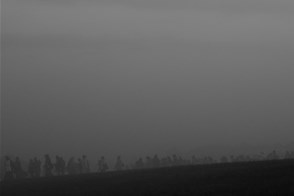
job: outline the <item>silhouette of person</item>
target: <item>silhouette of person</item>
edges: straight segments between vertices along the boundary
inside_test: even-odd
[[[160,166],[160,161],[157,154],[155,155],[154,156],[152,162],[152,166],[156,168]]]
[[[60,160],[58,155],[56,155],[55,160],[55,165],[54,163],[55,170],[57,175],[60,175],[61,171],[60,173]]]
[[[223,163],[227,163],[228,162],[228,158],[226,156],[222,156],[220,161]]]
[[[60,171],[61,175],[65,175],[65,170],[66,164],[63,158],[62,157],[58,157],[61,159],[59,159],[60,163]]]
[[[89,161],[87,159],[86,155],[83,155],[82,158],[82,173],[89,173],[90,171]]]
[[[78,166],[78,164],[76,162],[74,157],[71,157],[68,162],[67,166],[68,172],[68,174],[71,175],[77,174]]]
[[[108,170],[108,166],[105,160],[104,156],[102,156],[98,162],[98,172],[102,173],[107,171]]]
[[[174,154],[173,156],[172,163],[174,166],[178,165],[179,164],[178,157]]]
[[[147,155],[146,159],[145,163],[146,161],[145,166],[147,168],[151,168],[152,166],[152,159],[148,156]]]
[[[45,161],[44,166],[45,176],[48,177],[53,175],[52,173],[53,165],[50,158],[48,154],[46,154],[45,157]]]
[[[83,170],[83,166],[82,159],[80,158],[78,158],[77,165],[77,169],[78,167],[77,172],[77,173],[81,174]]]
[[[173,165],[172,159],[169,155],[167,158],[167,166],[169,166],[169,167]]]
[[[41,177],[41,161],[35,157],[33,160],[33,164],[34,174],[35,177]]]
[[[144,163],[142,158],[140,156],[139,160],[136,161],[136,169],[142,169],[144,167]]]
[[[37,176],[34,174],[36,174],[35,170],[36,170],[35,166],[35,162],[32,158],[31,160],[30,158],[28,166],[28,170],[29,176],[32,178]]]
[[[123,169],[124,167],[124,163],[122,161],[120,156],[118,156],[116,161],[115,168],[118,172],[119,171]]]
[[[4,173],[5,171],[4,175],[4,179],[3,180],[5,181],[14,179],[13,178],[12,163],[11,159],[7,156],[5,156],[4,169]]]
[[[15,160],[12,165],[14,167],[12,167],[15,178],[18,178],[16,179],[20,178],[25,177],[24,171],[23,171],[19,157],[16,157]]]

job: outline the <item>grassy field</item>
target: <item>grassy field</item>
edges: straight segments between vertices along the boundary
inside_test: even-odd
[[[246,195],[250,196],[255,195],[294,195],[294,160],[279,160],[275,161],[267,161],[243,163],[233,163],[206,165],[187,166],[142,170],[137,170],[117,172],[110,172],[103,174],[89,174],[73,176],[68,176],[32,179],[15,180],[10,182],[1,182],[1,196],[26,195],[31,196],[54,195],[93,195],[98,196],[117,195],[121,196],[160,195],[170,195],[174,196],[179,195],[230,195],[234,196],[239,195]]]

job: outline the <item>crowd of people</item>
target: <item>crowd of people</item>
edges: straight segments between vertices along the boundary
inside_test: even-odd
[[[75,157],[70,157],[67,163],[62,156],[55,156],[55,161],[53,162],[47,153],[44,157],[43,162],[39,159],[37,157],[30,159],[26,169],[22,166],[20,158],[16,157],[13,159],[8,156],[5,156],[4,163],[4,180],[9,180],[29,177],[30,178],[35,178],[43,176],[47,177],[65,175],[72,175],[90,173],[90,165],[86,154],[76,160]],[[193,155],[190,159],[186,159],[176,154],[160,158],[157,154],[152,157],[148,156],[144,158],[140,157],[134,162],[130,164],[125,164],[120,156],[117,156],[113,170],[118,171],[132,169],[143,169],[186,165],[209,164],[217,163],[240,162],[285,159],[294,159],[294,152],[286,151],[284,155],[278,154],[275,150],[267,154],[263,153],[252,156],[247,155],[223,156],[217,160],[209,156],[201,157],[197,157]],[[101,156],[96,164],[97,168],[96,172],[101,173],[108,172],[110,168],[104,156]]]

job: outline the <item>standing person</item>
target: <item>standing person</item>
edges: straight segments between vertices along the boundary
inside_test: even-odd
[[[37,177],[41,177],[41,160],[37,159],[37,157],[35,157],[33,161],[34,169],[34,176]]]
[[[64,165],[62,157],[58,156],[56,156],[55,169],[55,170],[57,174],[58,175],[62,175],[64,174],[63,170],[64,170],[63,166],[64,168]]]
[[[141,157],[136,161],[135,166],[135,168],[138,169],[142,169],[144,167],[144,163],[142,158]]]
[[[61,175],[65,175],[66,164],[63,158],[64,157],[60,157],[60,169]]]
[[[32,158],[31,160],[30,158],[28,166],[28,171],[29,175],[31,178],[36,177],[35,166],[35,162]]]
[[[19,157],[16,157],[13,165],[15,176],[15,178],[22,178],[26,176],[26,174],[24,170],[22,169],[21,162]]]
[[[80,158],[78,158],[77,165],[77,173],[80,174],[83,172],[83,166],[82,159]]]
[[[86,155],[83,155],[82,158],[82,173],[89,173],[90,172],[89,161],[87,159]]]
[[[157,154],[155,155],[154,156],[152,161],[152,165],[155,169],[156,168],[160,166],[160,161]]]
[[[59,160],[59,158],[57,154],[55,157],[55,164],[54,165],[55,171],[57,175],[61,175],[58,173],[60,173]]]
[[[124,167],[124,163],[122,161],[120,156],[118,156],[116,162],[115,166],[115,170],[119,171],[123,169]]]
[[[77,172],[78,168],[78,162],[77,164],[74,157],[71,157],[68,162],[67,166],[68,172],[69,175],[73,175],[77,174],[78,170]]]
[[[102,173],[107,171],[108,167],[108,166],[105,160],[104,156],[103,155],[100,160],[98,162],[98,172]]]
[[[150,157],[148,156],[146,156],[145,160],[146,158],[145,163],[145,168],[151,168],[152,166],[152,161]]]
[[[12,162],[8,156],[5,156],[4,169],[4,173],[5,171],[4,175],[4,179],[5,181],[10,180],[14,179],[13,178],[12,163]]]
[[[48,177],[53,175],[52,173],[53,165],[50,158],[48,154],[46,154],[45,157],[45,161],[44,166],[45,176]]]

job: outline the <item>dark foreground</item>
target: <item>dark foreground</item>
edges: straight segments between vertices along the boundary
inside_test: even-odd
[[[117,172],[110,172],[103,174],[89,174],[74,176],[67,176],[46,178],[17,180],[9,182],[1,182],[1,196],[26,195],[33,196],[52,195],[93,195],[98,196],[117,195],[121,196],[160,195],[230,195],[234,196],[239,195],[246,195],[250,196],[255,195],[294,195],[294,160],[282,160],[278,161],[268,161],[244,163],[233,163],[206,165],[190,166],[183,166],[179,167]]]

